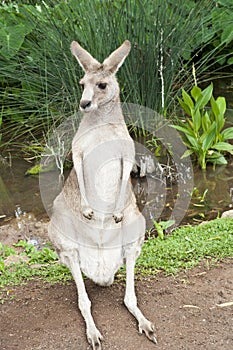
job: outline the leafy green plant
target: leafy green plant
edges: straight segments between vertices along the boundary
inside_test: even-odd
[[[4,57],[5,60],[10,60],[13,56],[17,54],[21,47],[24,42],[25,38],[28,34],[32,32],[34,26],[32,22],[27,21],[25,17],[19,15],[18,7],[19,6],[16,5],[2,9],[0,7],[0,40],[1,42],[0,55]]]
[[[51,283],[60,281],[62,283],[71,279],[71,275],[68,269],[63,265],[59,264],[58,257],[51,244],[46,244],[43,248],[38,250],[36,247],[24,240],[21,240],[12,247],[7,245],[3,245],[0,241],[0,287],[7,285],[17,285],[34,278],[42,278]],[[16,262],[9,264],[5,264],[7,257],[16,256]],[[26,257],[28,259],[22,259]]]
[[[20,247],[24,248],[24,253],[22,254],[26,254],[30,259],[29,263],[32,264],[39,263],[43,264],[47,263],[51,263],[58,260],[58,257],[55,251],[49,247],[48,246],[44,246],[43,249],[39,250],[34,246],[32,244],[28,244],[27,241],[22,240],[15,244],[15,247]]]
[[[202,193],[200,193],[200,190],[196,187],[194,187],[191,194],[192,198],[195,202],[193,204],[194,206],[199,207],[203,207],[206,205],[205,201],[206,203],[206,198],[208,191],[208,189],[204,189],[206,190]]]
[[[213,87],[212,82],[208,87],[203,90],[195,85],[192,89],[190,95],[183,89],[182,92],[182,99],[179,98],[179,102],[187,116],[185,121],[179,121],[179,125],[171,125],[183,134],[184,142],[188,149],[183,156],[195,155],[198,163],[204,171],[208,162],[214,165],[220,165],[227,164],[227,160],[224,156],[226,152],[233,154],[233,146],[226,141],[233,139],[233,127],[231,127],[224,129],[225,123],[224,115],[226,110],[226,102],[224,97],[218,97],[216,100],[213,96]]]
[[[222,66],[228,64],[232,65],[233,63],[232,45],[233,39],[233,25],[232,20],[233,2],[230,0],[215,0],[216,5],[211,14],[212,19],[212,23],[211,27],[214,34],[213,40],[211,41],[210,45],[214,48],[219,51],[218,56],[214,63]]]
[[[159,221],[161,222],[154,221],[153,223],[156,230],[158,234],[158,238],[162,240],[164,239],[164,231],[166,230],[170,227],[175,224],[175,220],[169,220],[167,221]]]

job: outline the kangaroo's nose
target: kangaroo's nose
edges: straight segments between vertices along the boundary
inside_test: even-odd
[[[91,106],[91,101],[89,100],[82,100],[80,103],[80,107],[83,109],[85,109]]]

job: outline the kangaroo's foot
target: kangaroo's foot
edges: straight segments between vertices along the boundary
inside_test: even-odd
[[[93,350],[100,350],[102,349],[101,342],[103,338],[101,334],[96,327],[91,328],[93,329],[87,329],[87,337],[88,341],[92,346]]]
[[[139,333],[142,334],[144,332],[148,339],[157,344],[157,342],[155,332],[155,328],[153,324],[149,321],[145,319],[144,318],[143,322],[139,323]]]

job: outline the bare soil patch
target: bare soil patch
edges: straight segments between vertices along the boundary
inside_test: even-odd
[[[124,291],[124,282],[116,282],[113,286],[106,288],[97,287],[91,280],[86,280],[86,287],[92,303],[92,310],[95,321],[104,338],[103,349],[130,350],[150,350],[154,349],[163,350],[228,350],[233,349],[233,306],[225,303],[233,302],[233,273],[232,258],[209,269],[204,265],[189,271],[181,273],[177,277],[160,275],[154,278],[136,281],[138,302],[143,312],[156,325],[158,345],[154,345],[143,336],[138,334],[136,322],[123,305]],[[1,350],[91,350],[86,340],[84,322],[78,309],[76,288],[73,282],[67,285],[52,285],[38,281],[33,281],[26,285],[12,288],[10,292],[15,295],[14,300],[9,300],[1,306],[1,325],[0,346]]]

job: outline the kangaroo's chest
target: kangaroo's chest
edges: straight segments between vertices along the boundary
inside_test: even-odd
[[[100,127],[94,127],[84,133],[78,132],[74,139],[72,147],[73,151],[73,154],[81,154],[83,173],[86,195],[89,201],[89,204],[95,207],[104,208],[106,209],[106,204],[112,210],[111,206],[113,205],[120,190],[122,176],[123,174],[123,163],[126,161],[131,163],[131,167],[133,167],[135,156],[134,145],[133,141],[129,135],[127,129],[116,124],[117,125],[103,125]]]
[[[128,133],[125,125],[113,124],[105,124],[107,125],[94,126],[84,131],[80,128],[74,138],[72,146],[73,153],[76,151],[83,154],[83,159],[91,156],[91,154],[101,160],[104,158],[101,155],[102,153],[105,158],[112,158],[113,155],[119,158],[123,156],[134,159],[134,145],[133,141]]]

